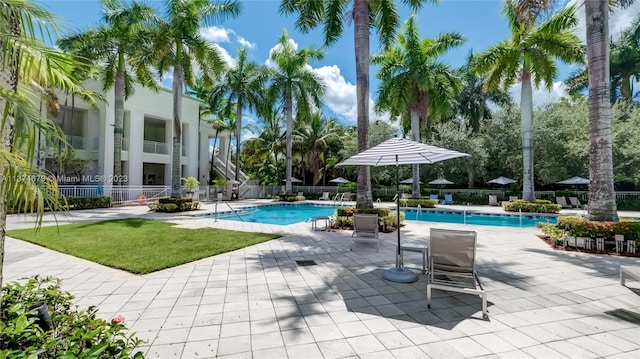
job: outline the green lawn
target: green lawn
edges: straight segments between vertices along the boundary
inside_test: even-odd
[[[125,270],[134,273],[142,274],[176,266],[199,259],[231,251],[280,237],[272,234],[242,232],[211,228],[201,229],[193,229],[173,228],[171,223],[137,218],[125,219],[46,227],[42,227],[39,232],[29,229],[7,231],[8,236],[28,241],[61,252],[69,254],[108,266]]]

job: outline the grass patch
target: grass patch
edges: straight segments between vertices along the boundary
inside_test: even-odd
[[[173,228],[174,224],[159,221],[137,218],[124,219],[56,226],[42,227],[37,233],[32,229],[26,229],[7,231],[9,236],[37,244],[55,250],[111,267],[125,270],[134,273],[143,274],[179,265],[203,258],[231,251],[280,237],[273,234],[241,232],[214,228],[196,229]]]

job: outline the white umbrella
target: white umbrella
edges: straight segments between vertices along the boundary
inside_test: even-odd
[[[568,185],[589,185],[590,181],[590,180],[585,178],[576,176],[577,177],[574,177],[557,182],[557,184]]]
[[[353,156],[337,164],[338,166],[349,165],[360,165],[375,166],[396,165],[397,212],[397,224],[398,222],[397,237],[396,266],[385,271],[382,276],[385,279],[396,282],[403,282],[407,283],[416,281],[418,278],[416,274],[404,268],[401,248],[400,225],[400,216],[399,165],[404,164],[430,164],[449,159],[471,156],[468,154],[446,149],[400,138],[392,138],[380,144]]]
[[[429,182],[428,183],[428,184],[435,185],[448,185],[453,184],[455,183],[443,178],[440,178]]]
[[[344,178],[340,177],[333,179],[328,182],[337,183],[350,183],[352,182]]]
[[[491,184],[506,185],[516,183],[517,181],[513,179],[501,176],[500,177],[493,179],[487,182],[487,183]]]
[[[402,181],[400,181],[400,184],[413,184],[413,178],[409,178],[407,179],[406,179]],[[423,182],[421,181],[418,182],[421,184],[423,184]]]
[[[291,177],[291,182],[294,183],[300,183],[303,181],[294,177]],[[284,182],[286,182],[286,179],[281,180]]]

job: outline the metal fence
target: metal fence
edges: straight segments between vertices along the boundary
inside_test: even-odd
[[[67,197],[87,197],[108,196],[112,198],[112,204],[116,205],[129,204],[145,204],[147,201],[170,196],[171,190],[171,186],[129,186],[131,185],[121,186],[83,185],[77,186],[59,186],[59,193]]]

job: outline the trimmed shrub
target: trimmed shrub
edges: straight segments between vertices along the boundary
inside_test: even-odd
[[[304,201],[306,198],[303,196],[297,196],[297,192],[296,194],[292,193],[284,193],[277,196],[273,196],[272,199],[275,201],[282,201],[289,202]]]
[[[568,233],[564,230],[558,227],[557,225],[549,223],[539,222],[537,225],[542,231],[544,234],[548,236],[558,244],[562,242],[562,237]]]
[[[520,211],[532,213],[559,213],[561,209],[561,206],[557,204],[553,204],[551,201],[545,200],[536,200],[534,203],[523,200],[517,200],[511,201],[503,202],[503,208],[505,211],[516,212]]]
[[[193,198],[184,197],[182,198],[162,198],[158,200],[159,205],[158,206],[157,211],[162,212],[177,212],[188,211],[193,209]],[[165,205],[169,205],[171,204],[176,206],[176,208],[172,210],[166,210],[174,208],[172,206],[162,206]]]
[[[569,236],[582,237],[603,237],[607,239],[613,239],[616,234],[621,234],[625,236],[625,239],[640,239],[640,221],[626,219],[619,222],[611,222],[589,221],[584,218],[576,216],[563,216],[558,218],[557,228],[566,231]]]
[[[112,201],[111,197],[105,196],[98,196],[96,197],[73,197],[67,198],[67,202],[70,209],[86,209],[103,208],[107,208],[111,207],[111,203]]]
[[[397,217],[397,211],[392,211],[386,216],[382,217],[382,222],[387,226],[394,227],[398,228]],[[400,223],[404,222],[405,218],[405,212],[400,211]]]
[[[61,290],[61,280],[48,277],[44,278],[36,276],[21,284],[17,282],[6,284],[2,289],[2,306],[0,310],[0,357],[5,358],[94,358],[98,359],[117,358],[143,358],[143,354],[134,350],[143,343],[133,334],[127,334],[127,327],[123,324],[125,317],[117,316],[109,322],[97,317],[97,310],[94,306],[84,310],[77,310],[73,302],[74,297],[69,293]],[[50,321],[46,317],[47,312],[50,316]]]
[[[425,198],[419,199],[415,199],[411,198],[413,199],[405,199],[400,201],[401,205],[405,206],[406,207],[416,207],[419,205],[423,208],[435,208],[438,202],[436,200],[424,199]]]
[[[339,207],[337,210],[337,216],[351,216],[355,213],[372,214],[377,214],[381,218],[387,216],[389,213],[389,209],[385,208],[363,208],[357,209],[359,208],[345,207]]]

